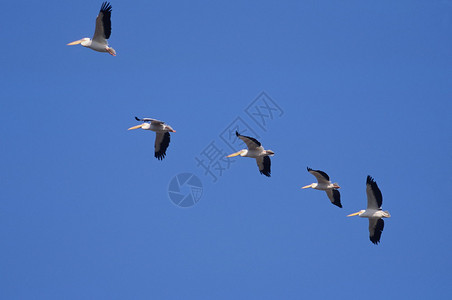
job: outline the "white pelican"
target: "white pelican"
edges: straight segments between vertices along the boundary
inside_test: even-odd
[[[375,244],[379,243],[384,226],[384,222],[382,218],[387,218],[392,217],[388,211],[382,211],[381,207],[382,205],[382,194],[376,182],[371,176],[367,176],[366,186],[367,200],[367,209],[348,215],[347,217],[358,215],[361,217],[368,218],[369,220],[369,225],[370,241]]]
[[[108,46],[108,40],[111,34],[111,14],[112,8],[109,2],[103,2],[99,13],[96,19],[96,24],[95,31],[94,35],[92,39],[88,38],[83,38],[79,40],[66,44],[69,45],[75,45],[80,44],[85,47],[87,47],[99,52],[107,52],[112,55],[116,57],[116,51],[112,48]]]
[[[302,189],[309,188],[326,191],[326,193],[332,204],[333,204],[341,208],[342,208],[342,206],[340,200],[340,193],[337,189],[341,188],[340,187],[337,183],[331,183],[331,182],[328,175],[324,172],[319,170],[314,170],[308,167],[307,168],[308,172],[315,176],[318,182],[319,183],[313,183],[309,185],[302,187]]]
[[[145,122],[127,129],[130,130],[141,128],[145,130],[150,130],[156,132],[155,147],[155,156],[158,160],[162,160],[166,155],[166,151],[170,143],[170,136],[169,132],[176,132],[172,127],[166,124],[162,121],[157,120],[149,118],[140,119],[135,116],[135,120]]]
[[[255,139],[251,137],[240,135],[236,130],[236,136],[242,140],[247,146],[248,150],[244,149],[232,154],[231,154],[226,157],[234,157],[239,155],[245,157],[255,158],[259,169],[260,173],[268,177],[272,176],[271,175],[271,161],[269,156],[273,156],[274,152],[271,150],[266,150],[262,147],[260,142]]]

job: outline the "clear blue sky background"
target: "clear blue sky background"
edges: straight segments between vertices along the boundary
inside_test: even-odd
[[[449,299],[452,295],[451,225],[452,109],[452,0],[369,1],[113,1],[111,46],[117,50],[117,57],[65,43],[84,37],[91,37],[101,1],[51,1],[2,2],[0,22],[2,40],[0,62],[1,163],[0,168],[0,299],[289,299],[354,299],[368,294],[368,299]],[[253,159],[239,158],[214,184],[194,160],[212,140],[221,145],[219,135],[237,116],[243,118],[256,130],[264,146],[275,151],[271,178],[260,175]],[[368,241],[368,220],[344,217],[366,207],[365,180],[368,174],[374,176],[384,195],[383,208],[391,212],[378,247]],[[194,207],[182,209],[169,202],[167,190],[170,179],[181,172],[194,172],[203,182],[204,194]],[[176,129],[165,160],[160,162],[153,157],[154,132],[126,131],[135,124],[134,115],[164,120]],[[265,131],[257,127],[243,110],[264,90],[285,112],[270,122]],[[341,187],[343,210],[331,205],[323,192],[299,188],[314,181],[305,166],[326,171]]]

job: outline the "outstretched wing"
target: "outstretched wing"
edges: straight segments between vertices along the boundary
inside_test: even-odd
[[[377,245],[380,241],[381,236],[384,228],[384,220],[381,218],[369,218],[369,237],[371,242]]]
[[[315,176],[319,184],[328,184],[330,183],[330,179],[328,175],[324,172],[319,170],[314,170],[308,167],[307,168],[308,172]]]
[[[166,155],[166,151],[170,143],[170,136],[169,132],[165,132],[165,133],[158,132],[157,134],[156,132],[155,149],[155,156],[158,160],[162,160],[164,159]]]
[[[135,119],[138,121],[146,122],[150,122],[152,124],[156,125],[160,124],[164,124],[164,122],[162,121],[150,118],[141,118],[141,119],[135,116]]]
[[[336,189],[328,189],[330,190],[326,190],[326,195],[327,193],[329,200],[330,198],[331,203],[341,208],[342,208],[342,205],[340,199],[340,192]]]
[[[95,34],[94,32],[93,40],[103,44],[108,44],[107,41],[109,38],[111,34],[111,17],[112,7],[109,2],[103,2],[99,13],[96,19]]]
[[[367,209],[377,209],[381,208],[382,204],[382,194],[377,184],[374,179],[370,176],[367,176],[366,186],[367,200]]]
[[[262,156],[255,159],[259,168],[260,173],[268,177],[272,176],[271,175],[271,161],[269,156]]]
[[[251,150],[255,150],[260,147],[261,147],[261,143],[257,140],[254,138],[246,136],[240,135],[236,130],[236,136],[242,140],[247,146],[248,149]]]

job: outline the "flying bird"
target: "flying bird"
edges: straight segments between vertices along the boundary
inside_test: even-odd
[[[245,157],[255,158],[259,169],[260,173],[268,177],[272,176],[271,175],[271,161],[269,156],[273,156],[274,152],[271,150],[266,150],[262,147],[261,143],[254,138],[246,136],[240,135],[236,130],[236,136],[242,140],[246,144],[248,149],[244,149],[232,154],[231,154],[226,157],[234,157],[239,155]]]
[[[367,209],[348,215],[347,217],[354,216],[358,215],[359,217],[368,218],[369,220],[369,237],[371,242],[375,244],[379,244],[384,227],[384,220],[381,218],[387,218],[391,217],[390,212],[381,210],[382,202],[382,194],[376,182],[371,176],[367,176],[366,186],[367,200]]]
[[[111,17],[112,7],[109,2],[103,2],[99,13],[96,19],[95,33],[92,39],[88,38],[83,38],[79,40],[66,44],[69,45],[75,45],[80,44],[85,47],[87,47],[99,52],[107,52],[111,55],[116,56],[116,51],[112,48],[108,46],[108,40],[111,34]]]
[[[135,117],[136,120],[144,123],[128,128],[130,130],[141,128],[145,130],[150,130],[156,132],[155,147],[155,156],[158,160],[162,160],[166,155],[166,151],[170,143],[170,132],[176,132],[172,127],[159,120],[148,118],[142,118],[142,119]]]
[[[325,191],[332,204],[342,208],[342,205],[340,201],[340,192],[337,190],[341,187],[336,183],[331,183],[329,176],[325,172],[318,170],[314,170],[308,167],[307,168],[308,172],[315,176],[318,182],[319,183],[313,183],[309,185],[302,187],[302,189],[311,188]]]

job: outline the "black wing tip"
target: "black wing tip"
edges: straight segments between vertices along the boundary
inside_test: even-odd
[[[264,175],[268,177],[271,177],[271,171],[267,171],[263,170],[265,171],[260,171],[260,174]]]
[[[330,178],[328,174],[323,171],[319,170],[313,170],[312,168],[308,167],[307,166],[307,171],[309,172],[313,171],[311,172],[316,172],[318,173],[324,178],[328,181],[330,180]]]
[[[159,160],[163,160],[166,156],[166,151],[169,146],[170,142],[170,136],[169,132],[165,132],[164,135],[164,137],[160,146],[160,150],[157,152],[155,152],[155,157]]]
[[[143,120],[135,116],[135,118],[137,121],[141,121]]]
[[[367,184],[371,184],[375,183],[376,185],[376,180],[375,182],[374,178],[369,175],[368,174],[366,182]]]
[[[375,227],[374,233],[375,234],[371,236],[370,234],[369,238],[370,240],[373,244],[378,245],[380,242],[381,236],[384,229],[384,220],[380,218],[380,220],[379,218]]]
[[[264,156],[263,159],[263,170],[259,169],[260,173],[268,177],[271,177],[271,161],[269,156]]]
[[[257,146],[261,146],[262,144],[256,139],[252,137],[248,136],[246,136],[239,134],[237,130],[236,129],[235,133],[237,137],[243,137],[248,139],[255,143]]]
[[[378,234],[376,234],[373,236],[369,236],[370,241],[374,244],[377,245],[380,243],[381,236],[381,232],[377,237],[376,235]]]
[[[366,184],[370,186],[376,198],[378,207],[380,207],[381,209],[383,198],[381,191],[373,177],[372,177],[369,175],[368,174]]]
[[[379,189],[379,188],[374,178],[369,175],[367,177],[366,184],[372,185],[370,186],[374,189],[380,190]]]
[[[162,160],[166,157],[166,153],[161,151],[157,152],[155,152],[155,157],[159,160],[161,161]]]
[[[99,14],[103,14],[102,19],[102,21],[104,25],[104,30],[105,38],[108,40],[110,38],[111,34],[111,17],[112,7],[109,2],[105,1],[102,5]]]
[[[100,12],[110,12],[112,11],[112,7],[110,3],[108,1],[104,1],[106,2],[103,2],[101,7]]]
[[[340,208],[344,208],[343,207],[341,203],[340,199],[337,200],[335,200],[335,201],[331,203],[334,205]]]
[[[337,189],[333,189],[333,192],[334,202],[332,202],[332,204],[341,208],[343,207],[341,203],[340,197],[340,193]]]

